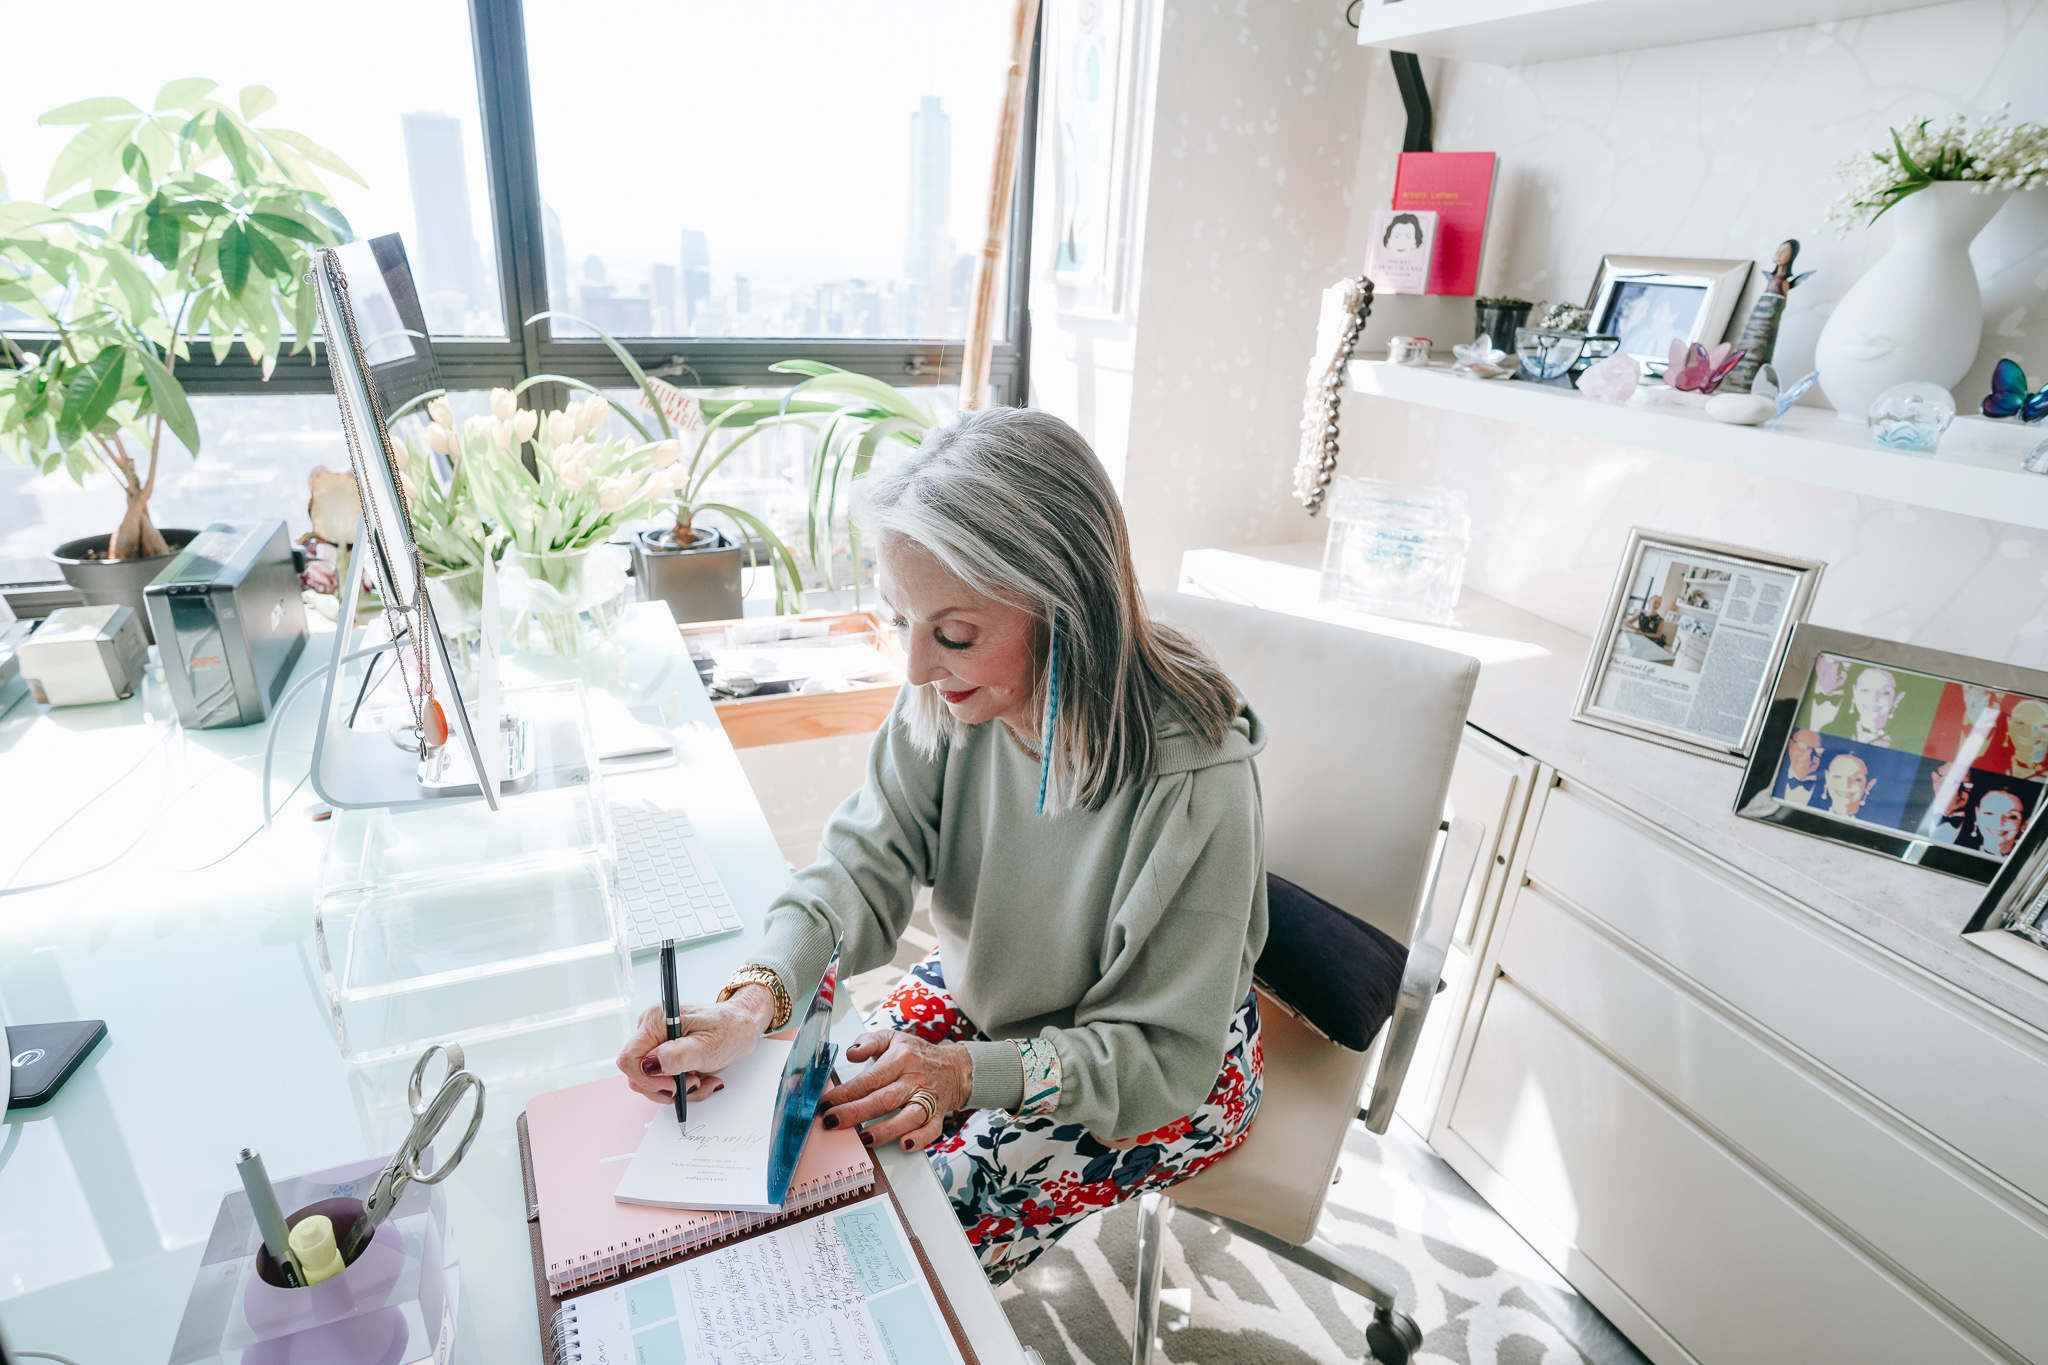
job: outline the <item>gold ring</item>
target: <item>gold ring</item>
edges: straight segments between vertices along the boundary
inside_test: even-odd
[[[926,1112],[926,1121],[919,1125],[920,1129],[939,1120],[940,1113],[936,1097],[927,1090],[922,1088],[913,1092],[909,1102],[920,1106]]]

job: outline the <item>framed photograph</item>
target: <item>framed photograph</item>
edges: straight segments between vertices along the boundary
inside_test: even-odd
[[[1721,341],[1753,268],[1750,261],[1610,255],[1603,257],[1588,304],[1592,314],[1589,332],[1620,337],[1619,352],[1660,367],[1667,364],[1672,341],[1697,342],[1710,347]]]
[[[1794,625],[1804,618],[1824,564],[1648,530],[1633,528],[1573,713],[1574,719],[1732,763],[1742,763],[1757,739],[1779,659]]]
[[[2019,848],[2048,780],[2048,673],[1802,624],[1787,649],[1760,735],[1739,789],[1735,813],[1988,884]]]

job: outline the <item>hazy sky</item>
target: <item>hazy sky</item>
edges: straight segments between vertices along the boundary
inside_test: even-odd
[[[1006,43],[1008,0],[526,0],[542,192],[562,217],[574,268],[593,251],[633,275],[649,260],[675,261],[682,227],[706,231],[714,271],[900,276],[905,226],[908,117],[925,94],[938,94],[953,122],[952,231],[963,247],[979,234]],[[487,262],[489,214],[466,7],[457,0],[358,0],[346,7],[198,0],[168,24],[162,4],[100,0],[91,23],[125,40],[94,45],[91,64],[59,60],[12,62],[0,90],[0,170],[14,199],[41,199],[50,163],[75,129],[35,127],[37,114],[89,96],[119,94],[148,109],[165,81],[198,74],[219,80],[227,97],[246,83],[272,86],[280,103],[262,122],[296,129],[336,150],[373,186],[369,192],[334,177],[330,186],[361,237],[396,230],[414,236],[399,115],[423,109],[456,115],[464,122],[473,217]],[[64,53],[78,43],[78,18],[58,5],[10,5],[5,26],[11,51]]]

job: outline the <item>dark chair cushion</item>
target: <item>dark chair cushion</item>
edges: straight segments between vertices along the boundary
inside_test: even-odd
[[[1355,1051],[1364,1051],[1394,1010],[1406,958],[1406,948],[1386,935],[1279,876],[1268,873],[1269,925],[1265,946],[1255,966],[1255,979],[1270,993],[1330,1039]]]

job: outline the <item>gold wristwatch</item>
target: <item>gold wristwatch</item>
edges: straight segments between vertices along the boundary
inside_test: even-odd
[[[721,1004],[746,985],[760,985],[769,990],[775,1002],[775,1013],[772,1021],[764,1031],[768,1033],[776,1032],[787,1025],[793,1013],[793,1004],[779,974],[766,966],[750,965],[737,970],[718,994],[717,1001]]]

